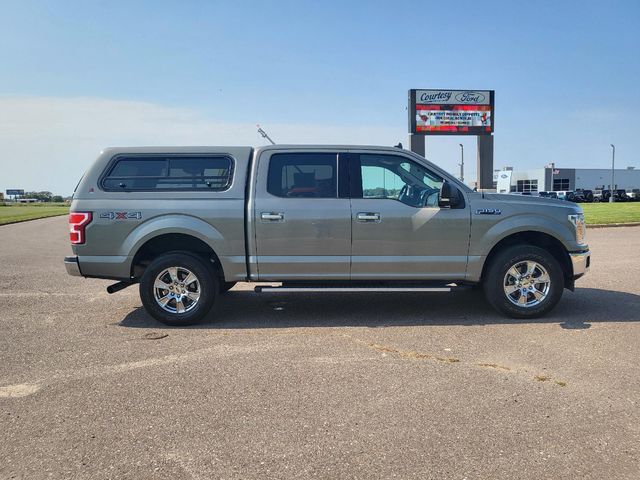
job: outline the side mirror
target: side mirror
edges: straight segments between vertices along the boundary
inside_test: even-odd
[[[458,189],[449,182],[445,180],[442,185],[440,190],[439,205],[441,207],[449,207],[451,208],[460,205],[460,193]]]

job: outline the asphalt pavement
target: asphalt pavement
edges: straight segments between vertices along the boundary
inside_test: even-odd
[[[496,314],[476,291],[447,294],[256,294],[248,284],[239,284],[221,299],[217,312],[201,325],[182,329],[165,327],[149,317],[141,307],[136,286],[110,296],[104,288],[112,282],[69,277],[61,261],[70,250],[65,216],[0,227],[0,478],[125,479],[374,478],[465,479],[638,479],[640,470],[640,226],[589,230],[593,266],[574,293],[566,291],[558,307],[548,317],[531,321],[508,320]]]

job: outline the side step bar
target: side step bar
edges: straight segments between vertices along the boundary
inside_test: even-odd
[[[316,292],[449,292],[465,288],[455,285],[450,284],[442,286],[355,286],[289,286],[285,285],[281,286],[255,286],[255,292],[260,293],[293,293]]]

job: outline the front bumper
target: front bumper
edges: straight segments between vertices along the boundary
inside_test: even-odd
[[[67,273],[72,276],[83,276],[80,270],[77,256],[68,256],[64,258],[64,262]]]
[[[573,280],[577,279],[581,277],[586,273],[587,273],[590,267],[590,251],[575,253],[569,253],[573,268]]]

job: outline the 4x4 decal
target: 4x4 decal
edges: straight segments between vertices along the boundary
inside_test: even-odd
[[[106,212],[100,213],[99,217],[102,219],[118,220],[122,220],[133,219],[140,220],[142,217],[142,213],[138,211],[139,212]]]

